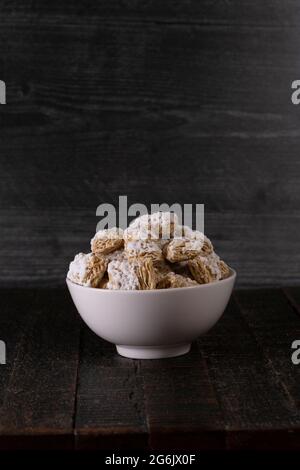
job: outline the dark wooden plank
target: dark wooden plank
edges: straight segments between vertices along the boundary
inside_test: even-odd
[[[34,301],[29,301],[28,297],[19,291],[12,290],[7,297],[6,310],[4,318],[6,334],[4,334],[8,349],[8,361],[7,366],[1,366],[6,374],[0,409],[0,449],[37,448],[73,448],[74,441],[73,428],[73,418],[75,407],[75,393],[78,363],[79,339],[79,326],[70,298],[65,290],[45,290],[36,292]],[[26,319],[26,324],[20,324],[20,317]]]
[[[296,315],[285,296],[281,290],[268,290],[262,289],[254,292],[248,291],[237,291],[235,295],[243,315],[261,347],[266,357],[278,380],[285,392],[290,403],[291,411],[295,412],[300,420],[300,368],[295,366],[291,360],[292,351],[291,346],[294,340],[300,338],[300,318]]]
[[[298,314],[300,315],[300,288],[299,286],[297,287],[287,287],[283,289],[284,293],[287,297],[290,303]]]
[[[118,356],[113,345],[101,340],[84,327],[82,337],[76,413],[76,447],[80,449],[93,448],[176,448],[203,449],[228,447],[233,448],[298,448],[300,438],[299,371],[290,361],[290,343],[300,332],[300,320],[292,309],[281,291],[262,290],[258,291],[240,291],[236,294],[238,305],[233,298],[223,317],[213,330],[194,345],[190,354],[179,358],[157,361],[131,361]],[[4,291],[1,299],[0,337],[8,343],[9,359],[0,378],[0,448],[41,447],[63,447],[72,445],[72,421],[76,375],[78,336],[78,326],[69,300],[64,291],[37,291],[35,301],[32,292],[20,291]]]
[[[7,83],[8,105],[0,107],[1,149],[0,225],[5,240],[0,249],[0,260],[4,270],[0,276],[0,281],[9,286],[32,282],[36,285],[63,285],[67,262],[76,252],[87,247],[91,232],[97,223],[92,218],[96,208],[102,202],[116,203],[118,194],[127,194],[131,202],[175,202],[206,203],[207,231],[224,257],[238,269],[240,286],[292,284],[296,282],[299,253],[296,236],[299,225],[299,111],[290,101],[290,84],[300,72],[298,56],[299,28],[266,27],[232,26],[207,26],[186,23],[164,24],[155,21],[146,26],[144,20],[126,21],[127,15],[120,3],[111,10],[107,3],[94,7],[88,4],[80,16],[76,6],[30,7],[14,2],[2,6],[0,41],[3,46],[0,60],[1,76]],[[297,18],[295,2],[278,2],[268,9],[257,2],[243,3],[230,17],[232,22],[239,18],[239,11],[258,14],[261,8],[267,13],[257,20],[288,23]],[[176,1],[175,14],[197,17],[197,12],[227,12],[226,2],[184,5]],[[140,15],[165,16],[171,7],[155,7],[151,1]],[[19,242],[19,232],[24,226],[28,266],[21,262],[24,253]],[[283,10],[295,12],[287,21]],[[136,14],[126,5],[128,16]],[[285,260],[293,258],[296,262],[286,265]],[[82,215],[89,225],[83,228]],[[114,10],[119,12],[113,20],[111,16]],[[272,256],[279,246],[279,256]]]
[[[276,321],[276,315],[273,319],[266,303],[263,310],[256,310],[256,298],[258,294],[253,290],[246,294],[254,307],[253,314],[261,316],[256,329],[246,321],[244,307],[242,314],[233,298],[223,317],[211,332],[198,341],[199,347],[207,361],[209,374],[214,384],[219,402],[223,411],[227,436],[227,448],[273,449],[278,448],[299,448],[300,438],[300,413],[295,401],[297,394],[291,395],[291,386],[293,383],[295,393],[298,388],[296,381],[296,376],[292,377],[290,357],[290,344],[285,352],[285,366],[290,371],[283,375],[282,345],[285,340],[280,340],[278,334],[275,338],[274,357],[278,347],[278,358],[276,368],[270,361],[270,353],[265,351],[271,339],[272,321]],[[289,389],[284,385],[287,379]],[[278,365],[282,359],[280,370]],[[271,304],[270,309],[275,306]]]
[[[82,333],[81,352],[78,382],[76,417],[75,429],[77,449],[97,449],[146,448],[148,444],[147,421],[144,406],[143,382],[139,369],[139,362],[117,356],[115,346],[102,340],[84,327]]]
[[[75,143],[87,147],[90,154],[95,153],[100,161],[106,157],[105,147],[110,147],[115,159],[106,160],[107,166],[111,166],[117,156],[123,157],[126,148],[126,159],[132,162],[136,152],[143,160],[159,152],[159,145],[171,145],[174,152],[178,141],[185,135],[190,137],[192,143],[202,138],[223,137],[239,140],[253,139],[253,145],[259,139],[265,144],[276,139],[300,136],[297,126],[297,107],[291,104],[291,82],[296,79],[300,69],[297,60],[297,47],[300,32],[297,28],[209,27],[205,28],[188,25],[166,25],[155,24],[145,29],[145,24],[106,24],[101,21],[93,26],[90,21],[66,24],[42,20],[28,23],[23,20],[14,24],[1,23],[2,40],[9,44],[2,52],[2,77],[7,83],[7,106],[1,106],[1,137],[7,146],[10,133],[15,133],[21,141],[29,146],[32,139],[27,130],[33,127],[35,140],[44,150],[46,159],[38,160],[41,166],[39,174],[48,160],[47,155],[64,142],[66,149],[75,149]],[[141,146],[151,133],[153,145],[141,153]],[[55,160],[61,165],[72,156],[60,159],[61,149]],[[108,131],[116,133],[113,138],[104,139]],[[74,164],[80,156],[80,152],[73,152]],[[234,152],[235,148],[228,141],[228,149]],[[53,131],[57,131],[56,140],[50,137]],[[204,157],[198,147],[198,158]],[[133,139],[136,143],[136,149],[130,144]],[[96,142],[101,138],[101,149]],[[254,159],[257,152],[250,152]],[[14,50],[14,59],[9,53]],[[227,159],[232,153],[227,151]],[[21,150],[16,141],[15,146]]]
[[[2,289],[0,297],[0,339],[6,343],[6,353],[7,359],[5,365],[0,366],[0,408],[2,408],[6,394],[6,388],[9,382],[13,369],[14,364],[18,359],[21,353],[20,349],[22,345],[22,340],[24,340],[24,332],[30,320],[29,312],[35,295],[34,291],[22,289],[14,290],[10,289],[6,290]]]
[[[132,4],[132,2],[119,0],[113,2],[106,0],[95,2],[88,0],[83,1],[80,5],[74,0],[65,3],[55,0],[48,4],[33,3],[29,4],[25,1],[14,0],[2,4],[0,9],[1,15],[14,18],[23,16],[32,17],[35,22],[46,16],[50,16],[58,22],[67,15],[68,21],[83,17],[88,19],[92,22],[100,18],[104,21],[108,20],[149,22],[215,24],[246,24],[254,26],[261,25],[294,25],[299,24],[299,5],[297,0],[283,0],[279,1],[267,0],[263,2],[256,0],[231,0],[230,2],[209,0],[183,2],[179,0],[167,0],[162,3],[154,0]]]
[[[164,360],[141,361],[141,368],[144,384],[145,404],[150,437],[149,445],[153,449],[195,449],[199,450],[220,449],[225,447],[224,421],[213,385],[208,375],[206,362],[196,347],[192,347],[191,353],[181,357]]]

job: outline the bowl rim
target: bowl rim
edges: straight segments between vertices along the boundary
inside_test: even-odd
[[[71,280],[66,276],[66,281],[67,285],[75,286],[77,288],[86,290],[95,291],[102,293],[106,293],[103,295],[110,295],[113,293],[118,295],[120,293],[131,295],[137,294],[140,295],[160,293],[160,294],[167,293],[171,291],[182,291],[200,289],[206,288],[210,288],[216,285],[225,284],[232,280],[235,281],[237,274],[235,270],[230,267],[230,275],[224,279],[204,284],[200,284],[196,286],[184,287],[179,287],[164,289],[137,290],[133,290],[117,289],[119,290],[102,289],[94,287],[84,286],[76,283]]]

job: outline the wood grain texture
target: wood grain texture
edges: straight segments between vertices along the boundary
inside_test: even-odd
[[[7,365],[1,367],[0,434],[0,449],[45,448],[74,448],[73,420],[79,350],[79,325],[71,301],[64,291],[59,290],[51,291],[9,291],[1,292],[1,303],[4,302],[4,315],[1,314],[0,326],[1,338],[7,343]]]
[[[19,351],[22,344],[23,333],[29,321],[29,317],[26,314],[33,302],[34,296],[34,292],[31,290],[20,290],[16,291],[6,290],[1,290],[0,305],[1,310],[0,325],[1,340],[5,342],[6,346],[6,354],[7,358],[5,367],[1,367],[0,384],[0,407],[2,408],[5,399],[6,391],[11,375],[13,372],[13,365],[20,355]],[[12,301],[14,306],[13,312],[11,307]]]
[[[298,287],[286,287],[288,288],[284,288],[284,292],[288,299],[290,303],[299,316],[300,314],[300,288]]]
[[[230,263],[238,268],[240,286],[293,284],[297,282],[299,257],[296,234],[299,230],[299,188],[300,168],[298,154],[300,141],[298,108],[291,104],[291,82],[300,77],[300,64],[298,51],[300,7],[297,1],[224,1],[158,2],[153,0],[136,4],[128,1],[51,2],[51,6],[33,2],[0,2],[0,76],[7,84],[7,105],[0,107],[0,184],[1,264],[6,268],[0,279],[3,286],[37,285],[60,286],[67,262],[76,252],[71,249],[87,244],[96,222],[91,218],[100,202],[116,203],[119,195],[127,194],[130,202],[205,203],[208,235],[214,240]],[[25,229],[26,274],[21,266],[19,232],[21,226]]]
[[[299,371],[291,362],[291,339],[300,332],[300,320],[292,309],[281,291],[260,290],[256,291],[238,291],[237,300],[232,299],[223,317],[210,333],[199,339],[189,355],[168,360],[146,361],[128,361],[117,356],[113,346],[109,346],[88,333],[81,354],[82,359],[79,375],[79,388],[76,427],[78,448],[114,447],[121,444],[132,447],[132,432],[137,445],[139,434],[143,446],[152,449],[265,449],[300,449],[300,436]],[[121,431],[126,429],[126,422],[129,429],[120,441]]]
[[[84,327],[82,336],[81,349],[81,356],[78,379],[77,401],[75,426],[76,444],[76,449],[104,449],[131,448],[147,448],[147,421],[144,406],[144,394],[142,380],[139,369],[139,361],[134,361],[118,356],[114,346],[100,339]]]
[[[0,449],[64,448],[113,450],[118,449],[186,449],[190,450],[227,449],[300,449],[300,436],[299,367],[291,363],[291,342],[300,337],[300,318],[281,290],[259,290],[237,291],[217,325],[208,333],[195,342],[190,353],[182,357],[165,360],[140,361],[126,359],[117,355],[114,346],[95,336],[76,318],[75,309],[66,292],[59,289],[31,290],[0,290],[0,336],[7,344],[7,365],[1,366],[0,385]],[[299,289],[294,288],[294,296],[299,299]]]
[[[297,0],[282,0],[278,1],[266,0],[263,4],[258,0],[246,0],[242,2],[238,0],[224,1],[204,0],[200,2],[196,0],[185,2],[178,0],[167,0],[162,3],[156,0],[133,2],[129,0],[116,0],[112,2],[108,0],[102,0],[96,3],[91,0],[84,0],[79,4],[75,1],[62,2],[58,0],[53,0],[51,4],[43,5],[37,2],[31,2],[30,9],[26,1],[13,0],[9,2],[2,2],[0,6],[0,13],[14,17],[18,16],[31,15],[36,18],[53,17],[57,20],[66,16],[70,19],[86,17],[90,19],[115,20],[146,22],[164,22],[211,24],[222,24],[271,25],[278,25],[289,26],[298,24],[300,12]]]
[[[238,291],[235,296],[241,311],[256,339],[262,349],[269,366],[285,394],[285,399],[291,416],[299,422],[300,416],[300,369],[292,363],[291,357],[293,350],[290,348],[294,340],[300,338],[300,320],[291,307],[282,290],[262,290],[256,291],[255,296],[250,297],[246,291]],[[282,447],[300,448],[300,435],[296,432],[292,432],[286,435],[286,445],[282,440]],[[293,290],[299,294],[299,288]]]
[[[150,437],[148,446],[152,449],[172,449],[176,448],[206,450],[211,449],[225,449],[225,436],[223,415],[212,383],[208,374],[206,362],[197,348],[193,347],[189,355],[177,358],[166,360],[141,361],[141,370],[144,384],[145,406]]]
[[[256,339],[263,351],[269,365],[282,388],[285,393],[286,399],[291,414],[298,420],[300,419],[300,368],[293,364],[291,358],[293,350],[291,348],[293,341],[300,338],[300,319],[291,307],[283,292],[280,290],[260,290],[255,293],[255,296],[249,296],[248,291],[238,291],[235,295],[241,311]],[[292,435],[290,439],[292,445],[300,446],[300,435],[294,436]],[[297,291],[299,295],[299,287]]]
[[[297,449],[300,445],[299,425],[300,421],[299,394],[299,372],[291,362],[290,338],[295,334],[293,327],[300,328],[300,321],[291,309],[281,292],[271,291],[252,291],[238,294],[238,306],[233,298],[229,307],[220,321],[210,333],[199,340],[198,344],[208,364],[208,369],[217,394],[224,417],[226,433],[226,447],[232,449],[247,448],[264,450],[277,448],[286,449]]]

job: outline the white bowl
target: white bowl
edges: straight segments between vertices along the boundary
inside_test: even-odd
[[[142,359],[149,359],[179,356],[186,353],[190,350],[191,342],[200,335],[206,332],[218,321],[225,309],[230,297],[236,277],[235,271],[231,269],[231,274],[227,279],[193,287],[142,291],[108,290],[80,286],[67,279],[67,284],[75,305],[81,317],[94,333],[108,341],[115,344],[120,355],[131,358]]]

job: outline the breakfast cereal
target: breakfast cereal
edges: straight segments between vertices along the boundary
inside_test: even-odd
[[[163,260],[163,256],[161,247],[159,245],[156,241],[150,240],[132,240],[125,242],[125,252],[128,259],[151,258],[155,262]]]
[[[217,255],[211,242],[202,232],[194,230],[185,225],[180,225],[175,214],[167,212],[158,212],[153,214],[147,214],[137,218],[123,231],[117,227],[98,231],[91,241],[92,252],[87,254],[79,253],[71,263],[67,275],[70,280],[80,285],[110,290],[145,290],[192,287],[202,284],[218,281],[224,279],[230,275],[230,269],[224,261]]]
[[[100,254],[107,254],[115,251],[122,247],[124,243],[123,236],[123,231],[120,229],[115,227],[110,229],[99,230],[91,240],[91,249],[93,253]]]
[[[81,285],[91,287],[98,287],[107,269],[108,263],[106,259],[93,253],[83,254],[85,253],[80,253],[75,256],[74,260],[70,263],[67,277],[74,282]]]
[[[220,260],[219,256],[212,252],[209,256],[198,256],[189,261],[188,264],[190,270],[193,277],[199,284],[203,284],[219,280],[228,276],[229,270],[228,266],[224,262]]]
[[[172,288],[191,287],[199,285],[196,281],[191,279],[191,278],[177,274],[171,271],[158,282],[157,287],[159,289]]]

